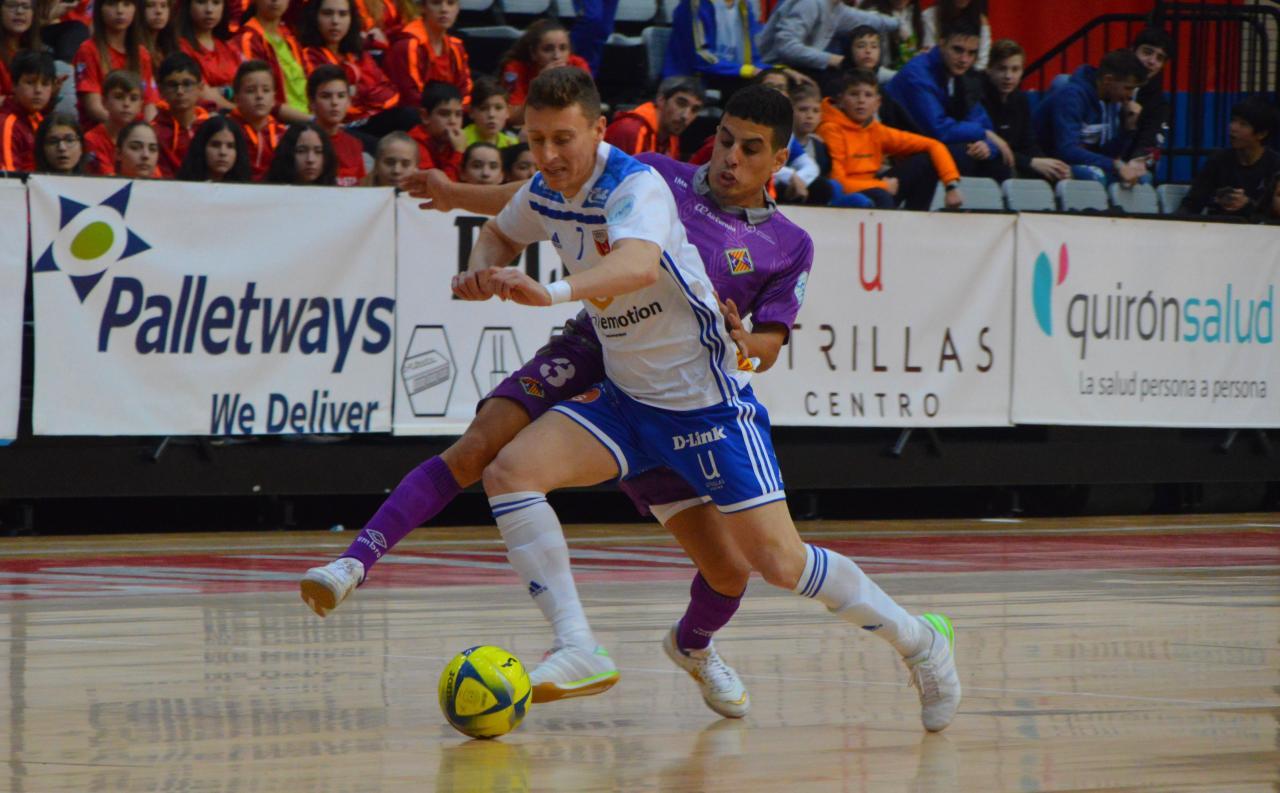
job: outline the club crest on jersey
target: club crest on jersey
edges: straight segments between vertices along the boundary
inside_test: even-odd
[[[601,390],[597,387],[592,387],[586,391],[571,398],[570,401],[584,404],[588,404],[597,400],[601,394]]]
[[[749,251],[747,248],[726,249],[725,254],[727,259],[730,274],[736,276],[754,272],[754,264]]]
[[[600,256],[606,256],[611,252],[611,248],[607,229],[594,229],[592,233],[593,240],[597,251]]]
[[[522,376],[519,380],[522,390],[528,395],[537,398],[544,399],[546,396],[545,390],[540,382],[533,378],[526,376]]]

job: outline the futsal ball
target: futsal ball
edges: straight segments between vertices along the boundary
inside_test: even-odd
[[[459,653],[444,669],[439,680],[438,691],[440,707],[448,722],[460,732],[474,738],[493,738],[514,730],[524,718],[531,696],[531,684],[522,663],[512,654],[496,646],[476,646]]]

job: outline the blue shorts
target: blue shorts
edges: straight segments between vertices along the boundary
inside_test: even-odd
[[[785,499],[784,485],[772,446],[767,412],[747,387],[729,402],[694,411],[669,411],[636,402],[607,380],[552,409],[569,417],[589,432],[614,455],[623,480],[663,466],[673,469],[700,494],[709,497],[722,512],[730,513]]]

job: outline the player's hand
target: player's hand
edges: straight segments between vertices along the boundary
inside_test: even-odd
[[[456,274],[453,278],[451,287],[454,295],[463,300],[481,301],[486,300],[494,295],[490,271],[487,269]]]
[[[494,295],[505,301],[509,300],[521,305],[534,306],[550,306],[552,303],[550,294],[544,286],[521,270],[513,267],[500,268],[502,269],[482,271],[490,273],[489,285]]]
[[[717,295],[717,301],[730,336],[734,342],[738,352],[737,368],[741,371],[755,371],[760,360],[752,358],[749,342],[749,334],[742,321],[738,308],[732,299],[725,301],[720,301]]]
[[[958,188],[950,191],[946,191],[944,199],[944,206],[949,209],[958,209],[962,207],[964,202],[963,194]]]
[[[450,189],[453,183],[443,171],[435,169],[417,171],[404,179],[401,186],[405,190],[414,198],[424,199],[424,202],[419,204],[419,208],[426,210],[433,209],[446,212],[455,208],[453,203]]]

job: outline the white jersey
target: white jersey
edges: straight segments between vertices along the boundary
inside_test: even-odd
[[[522,187],[495,220],[502,233],[521,245],[550,239],[569,273],[582,272],[598,265],[614,246],[626,238],[656,243],[662,251],[660,278],[651,286],[613,298],[582,301],[603,348],[606,374],[617,387],[639,402],[664,409],[682,411],[701,409],[731,400],[744,380],[736,371],[736,348],[725,330],[715,294],[698,252],[688,241],[670,190],[659,174],[623,152],[603,142],[598,147],[595,171],[576,197],[568,198],[546,186],[540,173]]]

